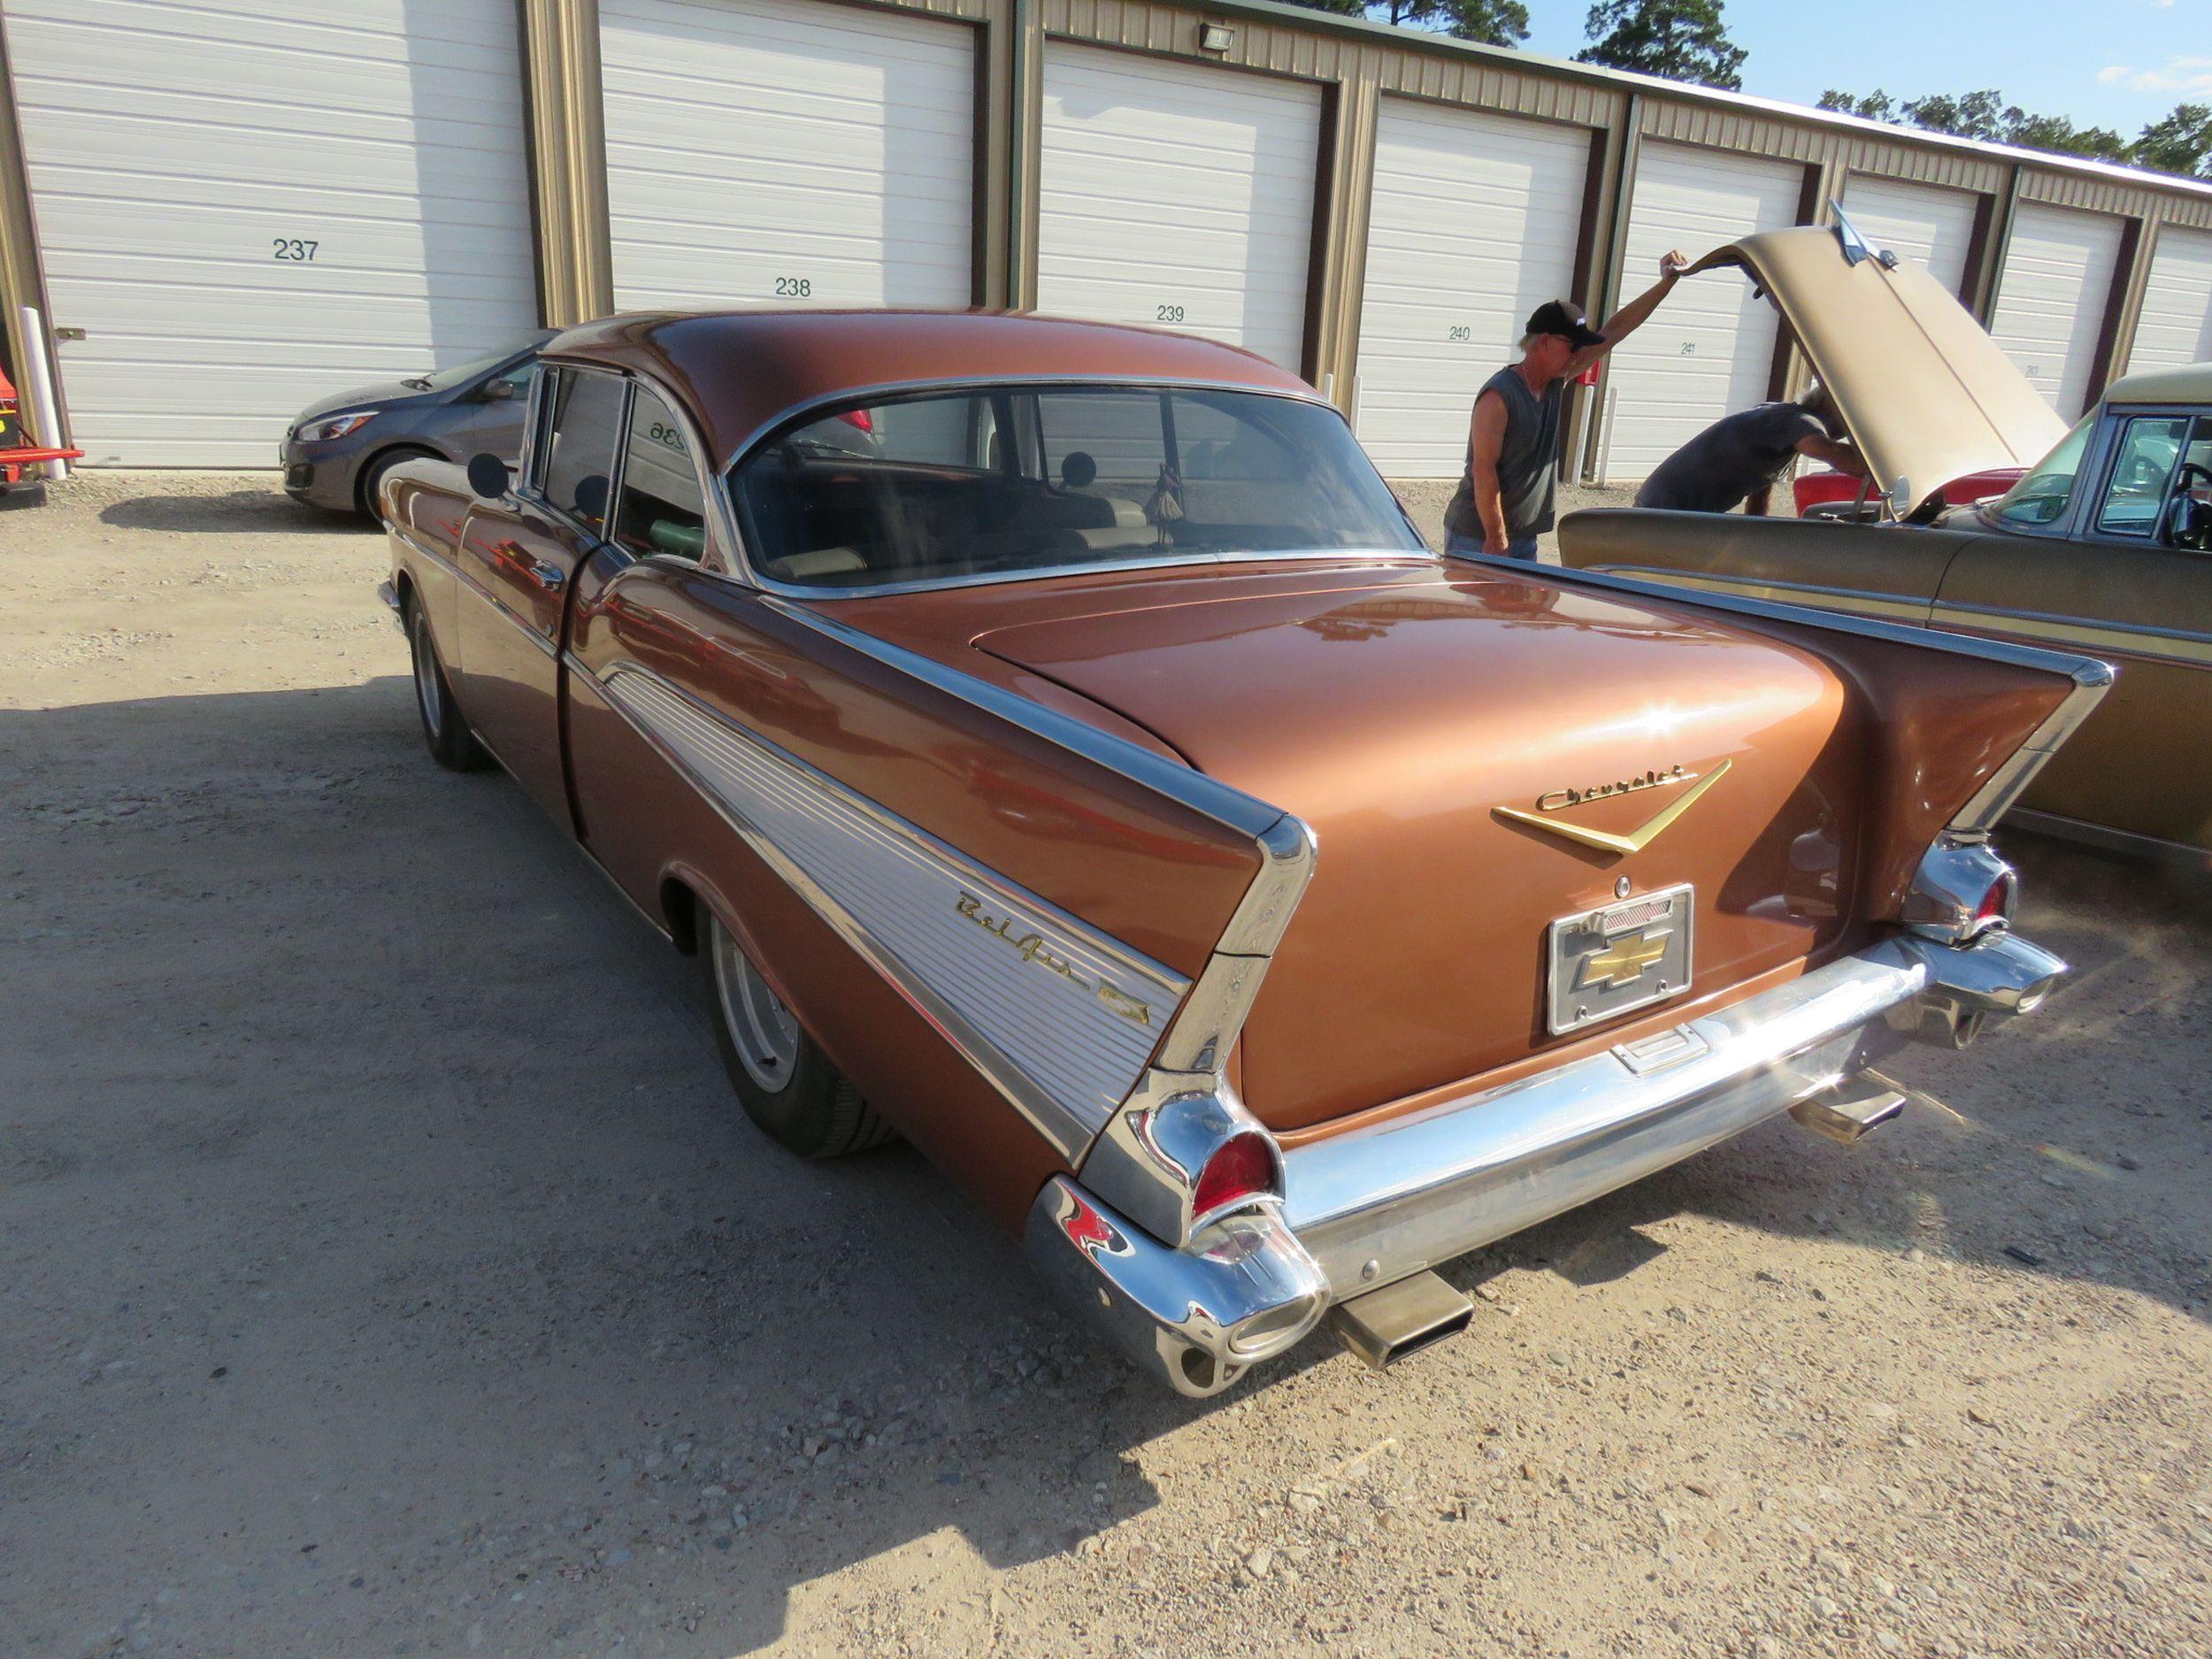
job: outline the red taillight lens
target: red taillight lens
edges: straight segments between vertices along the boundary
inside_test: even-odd
[[[1193,1217],[1206,1217],[1256,1198],[1277,1195],[1276,1164],[1271,1148],[1263,1135],[1248,1132],[1233,1136],[1213,1153],[1201,1171],[1194,1190]]]
[[[1974,928],[1978,932],[1988,926],[2008,925],[2013,910],[2016,895],[2016,875],[2008,869],[1990,887],[1977,908],[1974,918]]]
[[[839,412],[838,419],[864,433],[872,433],[873,426],[872,413],[864,408]]]

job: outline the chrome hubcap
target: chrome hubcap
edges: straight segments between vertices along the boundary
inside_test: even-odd
[[[426,628],[418,619],[411,635],[414,678],[421,715],[426,726],[434,738],[440,734],[441,726],[436,664]]]
[[[793,1016],[726,931],[717,922],[711,927],[716,983],[726,1029],[749,1078],[766,1092],[779,1092],[790,1081],[799,1056],[800,1027]]]

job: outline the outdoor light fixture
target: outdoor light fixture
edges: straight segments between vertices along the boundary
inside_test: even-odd
[[[1202,26],[1199,45],[1202,50],[1218,53],[1226,53],[1234,43],[1235,33],[1233,28],[1225,25],[1208,23]]]

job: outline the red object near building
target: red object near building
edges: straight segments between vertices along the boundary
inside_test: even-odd
[[[1793,485],[1797,516],[1851,518],[1864,480],[1831,469],[1799,476]],[[2024,468],[1996,468],[1968,474],[1946,485],[1940,494],[1944,506],[1970,504],[2003,494],[2024,475]]]
[[[4,373],[0,371],[0,496],[24,482],[23,469],[53,460],[73,460],[81,457],[81,450],[73,449],[42,448],[26,444],[17,392]],[[6,504],[17,506],[35,505],[41,497],[36,491],[27,490]]]

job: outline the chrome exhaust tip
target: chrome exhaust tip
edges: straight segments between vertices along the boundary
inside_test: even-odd
[[[1791,1115],[1801,1125],[1827,1139],[1849,1146],[1870,1131],[1899,1117],[1907,1094],[1870,1073],[1841,1082],[1791,1107]]]
[[[1457,1333],[1467,1326],[1472,1316],[1472,1303],[1432,1271],[1423,1271],[1333,1305],[1325,1317],[1328,1326],[1349,1351],[1379,1371],[1413,1353]]]

